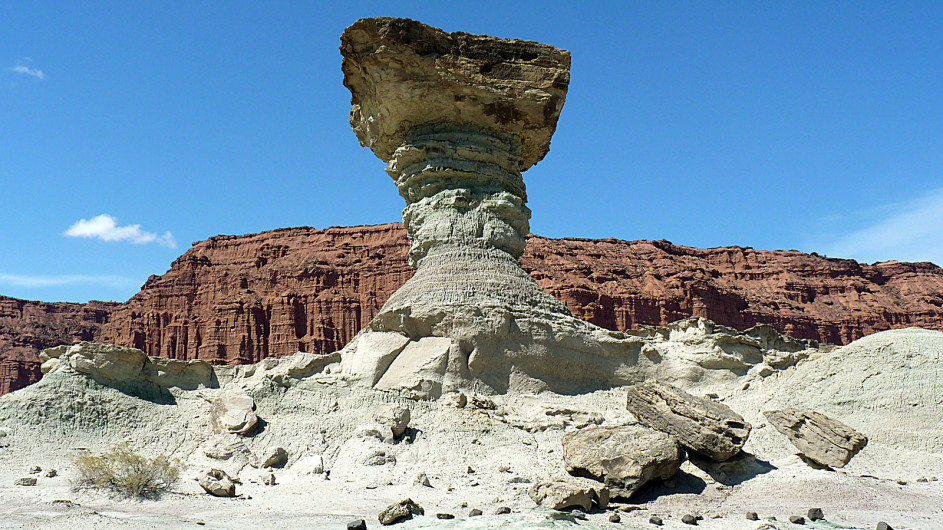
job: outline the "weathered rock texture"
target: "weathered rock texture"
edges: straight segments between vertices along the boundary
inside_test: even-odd
[[[613,498],[627,499],[647,482],[655,478],[668,479],[676,474],[684,457],[683,452],[676,441],[667,434],[639,426],[601,426],[593,425],[565,434],[562,439],[565,466],[570,474],[604,482]]]
[[[40,361],[36,355],[42,349],[63,344],[94,340],[97,336],[102,325],[108,320],[110,313],[118,304],[106,302],[93,301],[87,304],[38,302],[0,296],[0,395],[19,389],[39,379],[40,375]]]
[[[777,431],[785,435],[796,448],[806,457],[820,464],[835,468],[844,467],[868,442],[868,438],[845,424],[815,411],[801,411],[794,409],[784,409],[764,412],[765,416]]]
[[[408,265],[409,243],[400,224],[323,229],[290,228],[240,236],[219,236],[195,243],[164,275],[149,278],[141,292],[123,304],[96,302],[85,304],[32,302],[0,296],[0,394],[39,380],[38,350],[88,339],[140,348],[148,355],[236,364],[289,355],[299,350],[323,354],[338,350],[375,316],[388,297],[415,273]],[[870,265],[790,251],[764,251],[738,247],[699,249],[658,241],[551,239],[531,235],[520,262],[539,285],[564,303],[574,315],[605,328],[622,331],[644,325],[663,325],[695,314],[741,330],[763,322],[794,336],[842,345],[878,331],[913,326],[943,331],[943,269],[931,264],[891,262]]]
[[[749,435],[752,427],[744,418],[723,404],[692,395],[674,386],[659,381],[647,381],[627,389],[627,408],[643,425],[674,436],[685,447],[718,461],[727,460],[740,452]]]

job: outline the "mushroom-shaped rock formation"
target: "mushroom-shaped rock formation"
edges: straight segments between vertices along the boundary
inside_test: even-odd
[[[545,44],[443,31],[409,19],[373,18],[356,21],[341,37],[344,83],[352,93],[351,123],[361,143],[387,163],[387,170],[407,204],[402,216],[411,242],[410,261],[418,272],[387,301],[376,318],[342,351],[342,365],[367,383],[414,398],[436,398],[444,391],[468,386],[502,392],[511,389],[577,391],[609,384],[630,382],[641,341],[574,318],[562,303],[543,291],[517,262],[525,246],[530,217],[522,173],[545,156],[564,102],[569,79],[570,53]]]

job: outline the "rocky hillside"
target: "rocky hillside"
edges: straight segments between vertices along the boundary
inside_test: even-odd
[[[93,339],[99,334],[101,326],[106,322],[110,313],[118,304],[94,301],[87,304],[65,303],[49,303],[23,300],[0,296],[0,396],[29,384],[39,379],[39,364],[36,354],[39,350],[55,345]]]
[[[407,265],[408,241],[400,224],[315,230],[304,226],[241,236],[219,236],[194,244],[164,275],[151,277],[137,295],[124,304],[51,304],[0,298],[0,394],[37,379],[36,350],[60,343],[91,339],[140,348],[150,355],[186,359],[198,358],[218,363],[248,363],[301,350],[325,354],[340,348],[375,315],[387,298],[414,273]],[[530,236],[522,262],[525,269],[548,291],[563,301],[576,316],[610,329],[623,330],[650,324],[662,325],[690,316],[702,316],[740,330],[762,322],[797,337],[842,345],[879,330],[912,326],[943,331],[943,269],[931,264],[890,262],[871,265],[790,251],[763,251],[738,247],[696,249],[659,241],[556,239]]]

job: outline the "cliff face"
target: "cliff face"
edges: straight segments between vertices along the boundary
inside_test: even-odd
[[[38,302],[0,296],[0,395],[16,390],[38,380],[40,376],[39,363],[36,353],[45,348],[61,344],[69,344],[85,340],[94,340],[111,312],[118,304],[114,303],[93,301],[87,304]]]
[[[339,349],[373,318],[388,297],[414,273],[407,265],[409,244],[400,224],[326,229],[292,228],[242,236],[219,236],[197,243],[173,263],[167,274],[150,277],[140,292],[124,304],[53,304],[0,298],[0,394],[39,378],[35,352],[45,347],[82,340],[95,340],[143,349],[147,354],[182,359],[199,358],[218,363],[249,363],[298,351],[326,353]],[[762,251],[737,247],[697,249],[659,241],[556,239],[530,236],[521,263],[543,288],[563,301],[576,316],[610,329],[622,330],[649,324],[663,325],[688,316],[704,316],[718,323],[742,329],[763,322],[792,335],[841,345],[879,330],[912,326],[943,331],[943,269],[931,264],[891,262],[869,265],[789,251]]]

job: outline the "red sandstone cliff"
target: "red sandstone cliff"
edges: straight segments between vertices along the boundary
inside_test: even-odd
[[[114,303],[93,301],[87,304],[38,302],[0,296],[0,395],[23,387],[39,379],[39,363],[36,353],[45,348],[61,344],[69,344],[85,340],[94,340],[111,312],[118,304]]]
[[[943,269],[932,264],[888,262],[871,265],[790,251],[762,251],[737,247],[698,249],[657,241],[554,239],[531,236],[521,262],[542,287],[565,302],[575,315],[607,328],[621,330],[648,324],[663,324],[695,314],[739,329],[766,322],[794,336],[834,343],[846,343],[867,334],[890,328],[912,326],[943,330]],[[407,265],[408,242],[400,224],[327,229],[291,228],[241,236],[218,236],[198,243],[176,260],[166,274],[149,278],[139,294],[108,312],[108,306],[97,309],[101,328],[88,324],[93,339],[141,348],[149,354],[184,359],[200,358],[219,363],[247,363],[300,350],[325,353],[337,350],[376,314],[389,295],[414,273]],[[34,381],[38,372],[34,364],[27,369],[15,368],[51,342],[36,341],[11,362],[7,346],[0,341],[0,391],[13,387],[2,378]],[[69,330],[57,341],[72,342],[77,335]],[[37,307],[74,306],[78,304],[47,304],[23,302]]]

